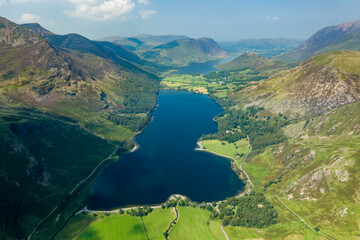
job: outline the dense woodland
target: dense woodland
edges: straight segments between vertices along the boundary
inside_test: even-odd
[[[267,146],[279,143],[285,140],[286,138],[281,128],[288,124],[287,117],[281,114],[277,115],[272,115],[263,108],[255,107],[250,107],[245,110],[238,109],[236,110],[228,110],[218,115],[215,119],[218,124],[218,133],[203,136],[203,140],[212,139],[218,139],[222,141],[227,141],[232,143],[249,136],[252,147],[254,150],[263,148]]]
[[[122,113],[130,113],[130,114],[147,112],[153,108],[156,104],[159,84],[159,80],[155,77],[151,79],[147,79],[141,76],[134,74],[132,74],[124,80],[120,82],[121,96],[123,96],[123,102],[124,108],[119,110]]]
[[[148,113],[146,116],[139,116],[135,114],[118,115],[114,114],[109,114],[108,118],[107,119],[114,124],[123,126],[133,131],[138,131],[142,128],[150,121],[150,117]]]
[[[259,193],[252,193],[248,196],[246,196],[239,198],[232,198],[227,201],[220,204],[218,206],[220,213],[214,212],[213,213],[212,217],[222,219],[222,224],[225,226],[230,225],[234,226],[255,227],[260,228],[268,226],[277,222],[278,215],[276,210],[263,194]]]

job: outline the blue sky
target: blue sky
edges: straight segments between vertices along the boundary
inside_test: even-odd
[[[143,33],[152,34],[176,34],[187,35],[191,37],[210,37],[219,41],[234,40],[245,38],[267,38],[280,37],[306,39],[322,27],[339,24],[348,21],[360,19],[360,0],[227,0],[183,0],[179,1],[167,0],[0,0],[0,15],[18,23],[33,22],[39,22],[48,29],[58,34],[77,33],[93,39],[109,36],[132,36]]]

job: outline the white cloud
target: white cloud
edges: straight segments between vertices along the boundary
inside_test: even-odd
[[[267,20],[271,21],[275,21],[279,20],[279,17],[277,16],[272,17],[268,16],[267,19]]]
[[[48,20],[43,18],[43,17],[33,14],[29,13],[24,13],[19,20],[20,23],[38,23],[43,26],[48,27],[54,26],[54,22]]]
[[[20,21],[22,23],[38,23],[43,21],[45,20],[41,17],[37,15],[29,13],[25,13],[21,16]]]
[[[140,4],[149,5],[150,4],[149,0],[138,0],[136,1]]]
[[[71,4],[73,4],[75,8],[74,10],[64,12],[69,16],[81,18],[87,18],[95,20],[106,20],[115,18],[119,18],[126,19],[127,15],[135,9],[136,5],[135,0],[69,0]]]
[[[0,0],[0,7],[6,4],[8,2],[5,0]]]
[[[155,10],[147,10],[142,9],[138,11],[140,12],[139,13],[142,18],[143,19],[147,19],[151,17],[151,15],[155,14],[158,12]]]

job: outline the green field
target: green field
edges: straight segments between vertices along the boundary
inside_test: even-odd
[[[175,215],[172,209],[168,208],[170,209],[155,209],[148,215],[144,217],[143,216],[143,221],[147,230],[147,232],[149,239],[156,240],[161,240],[165,239],[163,234],[167,229],[168,228],[170,223],[175,219]]]
[[[113,215],[109,216],[103,216],[98,219],[93,223],[75,239],[80,240],[97,239],[106,240],[117,240],[122,239],[137,240],[141,240],[146,239],[145,232],[139,217],[134,217],[127,215]]]
[[[55,240],[65,240],[70,239],[83,240],[87,239],[92,240],[109,240],[146,239],[145,231],[142,225],[140,217],[135,217],[125,214],[113,213],[107,216],[104,214],[83,213],[75,216],[60,233],[56,236]],[[173,240],[180,239],[208,239],[221,240],[225,239],[224,235],[220,228],[220,221],[209,220],[210,215],[210,211],[196,207],[178,207],[179,215],[177,222],[171,229],[169,233],[169,239]],[[164,240],[163,234],[174,219],[175,215],[172,208],[167,208],[163,209],[155,209],[146,216],[142,217],[146,230],[149,239],[154,240]]]
[[[202,140],[201,145],[207,150],[213,152],[217,154],[224,155],[229,157],[236,158],[249,152],[250,150],[248,143],[248,142],[245,138],[234,143],[230,143],[225,141],[215,140]]]
[[[209,221],[210,212],[206,210],[203,210],[199,208],[183,207],[178,207],[179,213],[179,218],[175,226],[171,229],[169,238],[173,240],[194,239],[200,240],[203,239],[205,240],[216,239],[216,240],[225,239],[225,237],[220,228],[220,222],[211,221],[211,224]]]
[[[207,88],[212,84],[204,80],[206,79],[200,76],[196,76],[179,74],[171,74],[163,79],[161,82],[161,85],[163,88],[174,89],[184,90],[191,91],[199,93],[208,94]]]

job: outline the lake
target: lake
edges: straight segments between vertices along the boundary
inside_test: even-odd
[[[124,155],[116,162],[105,168],[92,183],[89,200],[88,209],[108,209],[130,205],[163,203],[172,194],[184,194],[196,202],[221,200],[235,195],[244,189],[243,185],[231,168],[229,160],[206,152],[195,151],[197,140],[204,134],[217,132],[217,125],[212,119],[223,110],[207,95],[171,90],[161,90],[159,94],[158,107],[153,113],[153,121],[134,140],[141,146],[135,152]]]
[[[187,66],[176,68],[177,72],[174,73],[179,74],[196,74],[196,73],[200,74],[204,74],[208,73],[212,71],[218,71],[220,70],[214,67],[222,63],[228,62],[236,58],[239,55],[234,55],[226,58],[210,61],[209,61],[202,63],[192,63]]]

